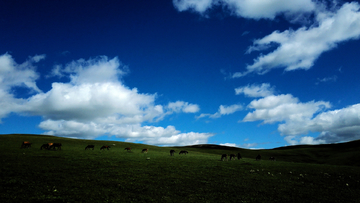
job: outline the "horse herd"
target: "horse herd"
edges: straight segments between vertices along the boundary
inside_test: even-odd
[[[52,149],[56,150],[57,149],[61,150],[62,143],[47,143],[45,144],[43,144],[40,149],[45,149],[49,150]],[[230,160],[236,160],[236,157],[239,161],[242,157],[240,153],[236,154],[238,155],[233,154],[227,155],[229,154],[222,154],[221,157],[221,161],[228,160],[228,156]],[[32,144],[28,141],[24,141],[21,145],[21,148],[30,148]],[[96,146],[92,145],[87,145],[85,148],[85,150],[91,149],[94,150]],[[106,149],[109,150],[110,148],[110,146],[106,145],[104,145],[99,149],[102,150]],[[188,151],[182,150],[179,153],[179,155],[184,154],[188,154]],[[258,161],[261,160],[261,156],[262,155],[258,154],[255,159]],[[176,151],[174,150],[170,150],[170,156],[174,156],[174,155]],[[147,153],[148,151],[147,147],[146,149],[142,149],[141,153]],[[131,148],[129,147],[127,147],[123,150],[128,150],[126,151],[131,152]],[[273,157],[270,157],[269,160],[273,161],[277,160]]]
[[[57,149],[61,150],[61,148],[62,144],[60,143],[45,143],[47,144],[43,144],[40,148],[41,150],[44,149],[48,149],[48,150],[52,149],[56,150]],[[31,143],[28,141],[24,141],[23,143],[22,141],[21,148],[30,148],[32,144],[33,143]]]

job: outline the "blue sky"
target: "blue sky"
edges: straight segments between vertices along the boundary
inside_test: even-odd
[[[221,144],[246,148],[272,148],[289,145],[334,143],[360,139],[360,105],[359,92],[360,3],[356,1],[266,0],[191,0],[155,1],[129,0],[117,1],[104,0],[100,1],[3,1],[0,5],[0,134],[16,133],[47,134],[65,137],[104,140],[116,140],[159,145]]]

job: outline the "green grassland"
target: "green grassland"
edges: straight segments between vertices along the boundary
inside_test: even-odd
[[[360,142],[356,141],[347,143],[328,145],[286,147],[268,150],[252,150],[212,145],[201,145],[182,147],[164,147],[113,141],[99,141],[72,139],[40,135],[0,135],[0,202],[181,202],[360,202],[360,173],[359,169]],[[40,150],[41,145],[50,142],[62,142],[62,150]],[[243,159],[230,161],[220,161],[220,156],[224,154],[241,153]],[[22,141],[29,141],[33,143],[31,148],[25,149],[20,149]],[[111,150],[100,150],[101,145],[111,145]],[[96,145],[94,150],[84,150],[88,144]],[[186,150],[190,153],[186,155],[178,155],[179,150]],[[255,161],[256,154],[261,154],[263,160]],[[169,156],[170,149],[176,150],[175,156]],[[132,152],[124,151],[124,147],[132,147]],[[140,152],[144,147],[149,149],[147,154]],[[271,156],[276,157],[277,161],[267,160]]]

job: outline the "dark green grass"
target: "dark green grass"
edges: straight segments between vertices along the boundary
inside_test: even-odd
[[[287,161],[270,161],[266,160],[256,161],[252,158],[260,152],[266,157],[272,153],[282,157],[289,157],[294,154],[301,156],[297,149],[281,149],[260,151],[246,150],[234,148],[198,148],[194,147],[174,148],[160,147],[120,142],[67,139],[58,137],[29,135],[0,135],[0,202],[360,202],[360,181],[359,167],[355,166],[331,165],[327,164],[299,163],[300,158],[294,163]],[[239,151],[243,154],[244,159],[232,161],[220,161],[220,154],[225,153],[235,153]],[[63,144],[62,150],[40,150],[40,146],[48,142],[59,142]],[[20,149],[21,141],[29,141],[34,144],[30,149]],[[307,160],[314,156],[315,151],[309,152],[305,150],[303,159]],[[84,150],[88,144],[95,144],[95,150]],[[112,146],[110,150],[100,150],[101,145],[108,145]],[[169,149],[175,149],[177,153],[173,157],[169,155]],[[183,149],[190,152],[186,155],[179,155],[178,152]],[[148,148],[149,152],[145,154],[141,153],[142,148]],[[131,147],[133,152],[127,152],[124,147]]]

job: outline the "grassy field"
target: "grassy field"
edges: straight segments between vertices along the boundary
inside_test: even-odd
[[[0,202],[180,202],[325,202],[360,202],[359,141],[335,145],[304,146],[281,148],[269,150],[250,150],[212,145],[177,147],[172,148],[120,142],[69,139],[49,136],[29,135],[0,135]],[[40,150],[41,145],[50,142],[62,142],[62,150]],[[220,161],[221,154],[242,153],[243,159],[232,161]],[[34,144],[28,149],[20,149],[22,141],[29,141]],[[95,144],[95,150],[84,150],[88,144]],[[111,150],[100,150],[101,145],[111,145]],[[179,150],[186,150],[190,153],[186,155],[178,155]],[[263,160],[255,161],[256,154],[262,154]],[[176,149],[175,156],[169,156],[170,149]],[[148,154],[141,153],[142,148],[149,148]],[[124,147],[132,147],[132,152],[124,151]],[[275,156],[277,161],[266,160],[271,156]]]

